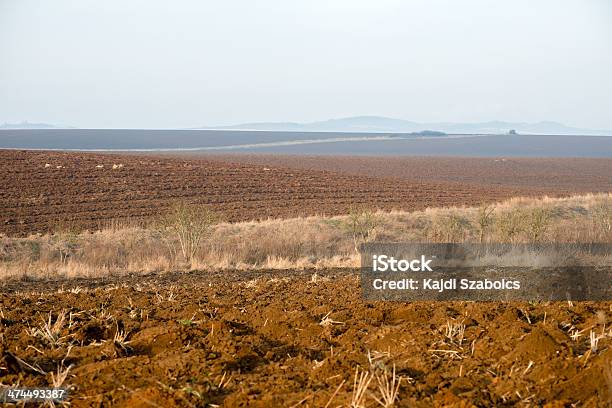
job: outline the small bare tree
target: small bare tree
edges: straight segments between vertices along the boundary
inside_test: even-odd
[[[494,207],[487,205],[483,205],[479,207],[476,218],[476,224],[478,229],[479,237],[479,242],[483,243],[485,235],[487,230],[493,223],[493,217]]]
[[[432,221],[428,235],[435,242],[464,242],[472,227],[468,219],[458,214],[453,213],[449,214],[436,216]]]
[[[465,241],[466,236],[470,229],[471,225],[468,219],[458,214],[450,214],[445,218],[446,223],[444,228],[446,237],[446,242],[461,242]]]
[[[79,242],[79,230],[70,223],[58,223],[54,228],[53,238],[50,242],[52,250],[58,252],[61,264],[66,264],[70,258],[76,255],[80,251]]]
[[[192,205],[182,202],[177,202],[172,204],[168,213],[161,217],[160,227],[166,237],[166,241],[174,257],[179,250],[186,262],[190,263],[199,247],[202,240],[209,232],[211,228],[217,221],[217,217],[207,207],[200,205]]]
[[[519,209],[502,212],[496,219],[496,223],[498,227],[501,237],[504,242],[514,243],[517,239],[525,230],[525,213]]]
[[[346,221],[343,222],[342,227],[352,235],[355,251],[359,253],[359,245],[370,241],[374,238],[376,229],[380,221],[371,209],[363,209],[351,208],[347,217]]]
[[[549,227],[552,214],[550,210],[543,208],[536,207],[531,209],[528,213],[526,217],[527,223],[527,228],[531,242],[539,242],[548,229]]]

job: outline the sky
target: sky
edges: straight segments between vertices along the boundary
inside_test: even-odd
[[[421,122],[474,122],[494,120],[533,122],[548,120],[589,129],[612,129],[612,2],[608,0],[300,0],[190,0],[168,1],[146,0],[40,0],[0,0],[0,123],[41,122],[87,128],[178,128],[269,121],[305,122],[360,115],[380,115]]]

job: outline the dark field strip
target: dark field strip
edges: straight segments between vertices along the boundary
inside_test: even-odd
[[[159,215],[174,201],[181,200],[208,205],[226,221],[243,221],[273,217],[293,217],[307,215],[342,215],[355,205],[384,210],[416,210],[430,207],[472,205],[503,200],[517,195],[534,196],[545,194],[563,195],[575,190],[564,186],[554,189],[539,189],[532,186],[507,186],[450,181],[386,177],[375,165],[369,174],[352,174],[342,170],[289,168],[300,164],[286,162],[269,164],[253,163],[229,163],[224,161],[195,158],[30,151],[0,151],[0,234],[17,235],[49,231],[62,226],[83,229],[96,229],[107,221],[132,219],[143,220]],[[112,169],[113,164],[123,164],[122,168]]]
[[[430,183],[451,182],[484,186],[513,188],[534,190],[544,193],[556,193],[566,191],[576,193],[612,191],[612,158],[565,158],[543,157],[539,158],[501,157],[423,157],[415,156],[393,157],[343,156],[302,156],[258,154],[208,155],[192,153],[184,153],[182,157],[200,157],[209,160],[241,164],[280,166],[303,170],[330,171],[343,174],[391,178]]]

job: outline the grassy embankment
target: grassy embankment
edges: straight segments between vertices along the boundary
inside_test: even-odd
[[[303,268],[359,267],[359,258],[355,250],[356,243],[369,240],[415,242],[612,242],[612,194],[597,194],[562,198],[517,198],[495,205],[477,208],[435,208],[414,212],[355,212],[347,216],[294,218],[229,224],[204,222],[200,241],[192,242],[193,254],[183,254],[178,232],[152,225],[147,227],[123,225],[116,225],[100,231],[75,233],[65,230],[45,235],[35,235],[25,238],[0,237],[0,279],[21,278],[98,277],[110,274],[139,273],[185,269],[278,269]]]

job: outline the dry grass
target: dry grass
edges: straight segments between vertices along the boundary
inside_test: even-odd
[[[376,379],[380,398],[374,396],[375,401],[381,406],[385,408],[389,408],[393,406],[398,397],[400,385],[401,385],[402,378],[396,375],[396,369],[394,364],[391,372],[387,369],[382,370],[382,372],[377,371],[373,374]]]
[[[42,322],[39,328],[32,331],[32,335],[35,337],[39,337],[53,347],[61,346],[64,342],[67,336],[61,336],[62,333],[66,324],[66,312],[61,310],[54,322],[52,322],[52,317],[50,312],[47,320]]]
[[[365,402],[367,395],[367,390],[373,378],[370,372],[364,371],[359,372],[358,367],[355,372],[354,378],[352,396],[351,394],[350,408],[365,408]]]
[[[461,322],[454,322],[448,321],[444,327],[445,336],[451,343],[455,343],[461,346],[464,339],[465,330],[466,326]]]
[[[177,269],[268,269],[358,267],[359,258],[354,249],[356,242],[366,240],[373,236],[382,241],[423,242],[612,242],[612,194],[594,194],[564,198],[516,198],[500,204],[478,208],[435,208],[414,212],[380,212],[368,215],[367,237],[356,236],[355,230],[345,227],[355,223],[350,216],[279,219],[230,224],[220,223],[213,226],[195,249],[186,256],[177,256],[168,244],[168,238],[155,229],[132,225],[122,228],[116,224],[97,232],[76,234],[63,230],[55,234],[22,238],[0,237],[0,279],[17,278],[97,277],[111,274],[144,273]]]

